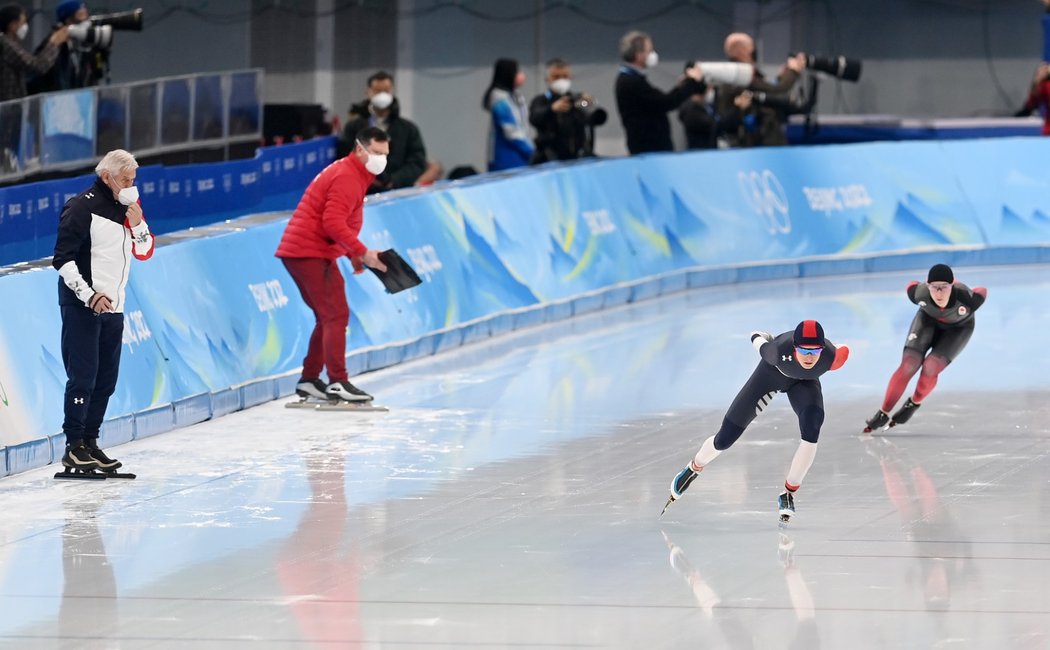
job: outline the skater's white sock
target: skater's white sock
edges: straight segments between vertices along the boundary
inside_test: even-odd
[[[802,440],[795,454],[790,468],[787,475],[785,486],[791,491],[797,490],[801,484],[809,470],[814,460],[817,448],[817,443],[812,443]]]
[[[714,442],[715,436],[712,436],[705,440],[700,450],[696,453],[692,462],[694,470],[701,469],[714,460],[722,452],[714,447]]]

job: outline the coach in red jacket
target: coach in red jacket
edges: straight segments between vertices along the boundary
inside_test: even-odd
[[[307,306],[314,312],[316,323],[310,338],[297,393],[302,397],[333,398],[365,403],[373,397],[349,383],[345,361],[346,331],[350,319],[342,274],[336,261],[346,254],[350,259],[357,274],[366,266],[383,271],[387,269],[379,259],[378,251],[369,249],[358,239],[363,222],[363,205],[367,189],[385,168],[390,139],[382,129],[371,127],[358,132],[356,146],[349,155],[330,164],[311,182],[289,221],[276,253],[294,280]],[[329,382],[327,386],[319,377],[326,366]]]

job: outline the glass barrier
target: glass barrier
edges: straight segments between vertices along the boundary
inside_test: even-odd
[[[90,164],[110,150],[121,148],[143,155],[206,145],[257,140],[261,137],[262,108],[261,95],[262,70],[254,69],[163,78],[145,82],[97,87],[37,95],[0,103],[0,183],[11,182],[29,174],[80,167]]]

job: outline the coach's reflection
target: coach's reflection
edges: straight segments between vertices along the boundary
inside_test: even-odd
[[[58,624],[60,638],[75,645],[69,647],[88,649],[114,647],[107,638],[115,633],[118,625],[118,611],[115,578],[97,522],[97,515],[103,503],[87,501],[66,502],[65,522],[62,533],[63,587]]]
[[[970,542],[959,527],[946,504],[942,502],[934,482],[924,468],[908,456],[902,449],[885,438],[877,436],[865,441],[867,453],[879,460],[887,496],[896,508],[905,538],[915,543],[915,554],[919,561],[918,572],[912,571],[907,575],[908,583],[918,583],[928,610],[945,610],[950,602],[953,584],[972,575],[974,568],[971,558]]]
[[[346,647],[355,648],[361,639],[361,626],[358,588],[359,576],[359,559],[347,530],[348,517],[343,458],[308,456],[306,460],[311,499],[295,531],[286,541],[277,558],[277,574],[303,638],[320,648]]]
[[[722,601],[718,594],[704,578],[700,571],[690,563],[683,550],[678,546],[663,532],[664,539],[670,552],[670,562],[672,567],[688,584],[698,605],[707,619],[715,622],[725,637],[726,645],[733,648],[754,648],[753,629],[742,621],[736,608],[719,608]],[[816,610],[812,596],[794,560],[794,540],[782,532],[778,537],[778,555],[784,570],[784,577],[792,607],[796,616],[797,624],[793,638],[786,647],[793,649],[818,650],[821,645],[815,619]]]

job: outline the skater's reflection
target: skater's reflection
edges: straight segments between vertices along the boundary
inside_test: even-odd
[[[963,534],[948,508],[941,500],[934,482],[925,470],[900,448],[884,437],[878,436],[863,440],[866,451],[880,462],[887,496],[897,510],[905,538],[915,543],[919,567],[919,576],[912,570],[907,577],[909,583],[918,583],[928,610],[944,610],[949,605],[953,583],[973,576],[974,566],[970,559],[970,541]]]
[[[58,634],[68,648],[87,649],[113,648],[112,637],[118,632],[118,603],[115,578],[97,522],[98,512],[103,505],[102,501],[78,500],[65,505],[65,522],[62,532],[63,576],[63,588],[58,621]]]
[[[339,456],[306,456],[307,473],[310,489],[310,501],[295,531],[286,541],[277,558],[277,574],[303,638],[320,648],[344,647],[356,648],[362,639],[358,589],[359,573],[359,558],[347,533],[348,511],[344,489],[345,481],[344,459]]]
[[[736,608],[720,608],[721,598],[704,578],[699,570],[690,563],[683,550],[670,539],[666,532],[661,531],[670,553],[669,559],[673,569],[685,579],[706,619],[715,621],[724,635],[728,646],[734,648],[756,648],[753,629],[742,621]],[[797,620],[795,635],[787,647],[793,650],[820,650],[820,639],[815,619],[816,610],[812,596],[794,560],[794,542],[785,532],[778,535],[778,556],[784,569],[784,576],[790,601]]]

